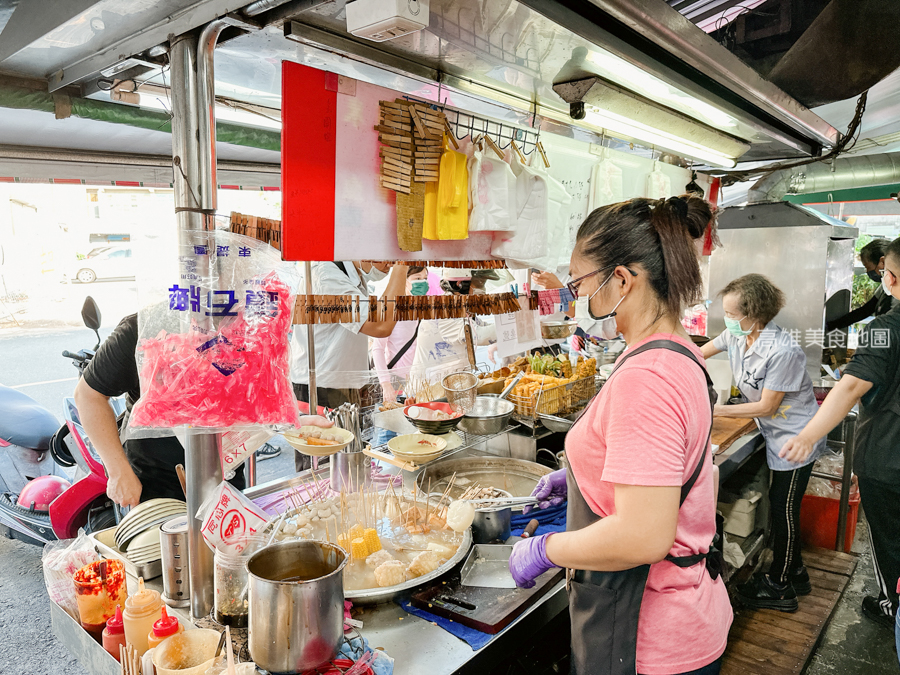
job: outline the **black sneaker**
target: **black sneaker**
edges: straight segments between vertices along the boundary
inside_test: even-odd
[[[773,609],[785,612],[796,612],[799,606],[796,593],[790,583],[778,584],[773,583],[767,574],[762,574],[753,577],[751,580],[737,588],[737,595],[744,606],[755,609]]]
[[[895,623],[895,619],[892,615],[885,613],[877,597],[873,596],[865,596],[862,602],[862,612],[866,617],[891,630],[894,630]]]
[[[270,443],[266,443],[255,452],[257,461],[262,461],[280,456],[282,451],[279,447],[271,445]]]
[[[810,595],[812,588],[809,575],[804,565],[799,568],[791,571],[788,576],[788,580],[793,587],[797,596],[801,596]]]

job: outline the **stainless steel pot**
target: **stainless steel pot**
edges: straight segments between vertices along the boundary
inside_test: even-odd
[[[330,456],[329,465],[330,488],[336,492],[354,493],[359,491],[361,486],[364,490],[371,485],[371,459],[361,451],[356,452],[339,452]]]
[[[338,546],[323,541],[305,540],[277,544],[263,549],[252,556],[247,564],[249,578],[249,648],[252,659],[258,666],[272,673],[299,673],[313,669],[332,659],[338,653],[343,637],[344,600],[342,571],[347,561],[345,552]]]
[[[464,416],[458,426],[465,432],[477,435],[493,435],[502,432],[509,424],[510,418],[515,408],[514,404],[497,396],[484,395],[476,397],[474,405]]]

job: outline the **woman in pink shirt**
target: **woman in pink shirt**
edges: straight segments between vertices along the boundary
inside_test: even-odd
[[[609,379],[568,434],[565,451],[572,470],[555,472],[541,480],[534,494],[545,504],[568,497],[567,532],[526,539],[514,546],[509,569],[519,586],[530,587],[538,576],[555,567],[568,567],[573,671],[579,675],[713,675],[718,673],[733,614],[718,568],[722,558],[710,547],[716,535],[714,471],[709,446],[713,393],[700,353],[679,323],[684,308],[695,303],[701,293],[701,276],[690,230],[687,203],[679,197],[661,201],[635,199],[592,211],[580,228],[571,262],[572,287],[607,340],[622,334],[628,346]]]
[[[395,401],[398,393],[393,385],[394,376],[405,381],[416,353],[415,344],[420,322],[412,321],[405,321],[396,323],[392,333],[386,338],[372,338],[370,349],[375,370],[382,386],[384,402]],[[424,266],[409,266],[407,270],[406,295],[425,295],[429,292],[428,271]]]

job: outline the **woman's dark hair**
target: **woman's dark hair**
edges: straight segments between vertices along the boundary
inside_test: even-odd
[[[732,281],[722,289],[718,295],[723,296],[734,293],[740,298],[738,302],[740,310],[745,316],[756,320],[764,325],[773,320],[785,305],[785,294],[766,277],[759,274],[748,274]]]
[[[711,228],[711,241],[715,249],[722,246],[717,233],[717,221],[718,209],[696,193],[686,193],[679,196],[688,204],[688,227],[692,238],[696,240],[705,236],[707,228]]]
[[[407,268],[407,277],[410,277],[421,272],[426,270],[426,267],[422,266],[411,266]]]
[[[888,239],[873,239],[861,249],[859,254],[861,261],[866,262],[872,265],[877,265],[881,258],[886,255],[886,251],[891,243]]]
[[[639,265],[647,274],[650,285],[666,312],[679,317],[686,306],[693,304],[701,297],[702,282],[698,259],[691,234],[690,207],[684,199],[674,197],[658,201],[640,198],[601,207],[592,212],[580,226],[576,240],[576,250],[599,270],[621,265],[632,268]]]

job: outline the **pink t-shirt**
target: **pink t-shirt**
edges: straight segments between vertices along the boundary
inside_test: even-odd
[[[645,486],[682,486],[689,478],[701,454],[705,451],[711,413],[705,378],[699,367],[683,355],[664,349],[654,349],[630,358],[601,391],[566,437],[566,454],[579,487],[591,510],[602,518],[615,512],[614,484]],[[666,675],[696,670],[714,661],[724,652],[733,615],[727,592],[721,577],[713,581],[702,563],[685,569],[664,560],[651,566],[643,598],[637,636],[637,670],[644,675]],[[715,504],[712,462],[707,458],[701,474],[680,510],[675,542],[669,554],[681,556],[707,551],[715,533]],[[654,339],[673,339],[690,348],[703,363],[701,353],[691,343],[674,336],[657,334],[630,347],[628,351]]]

